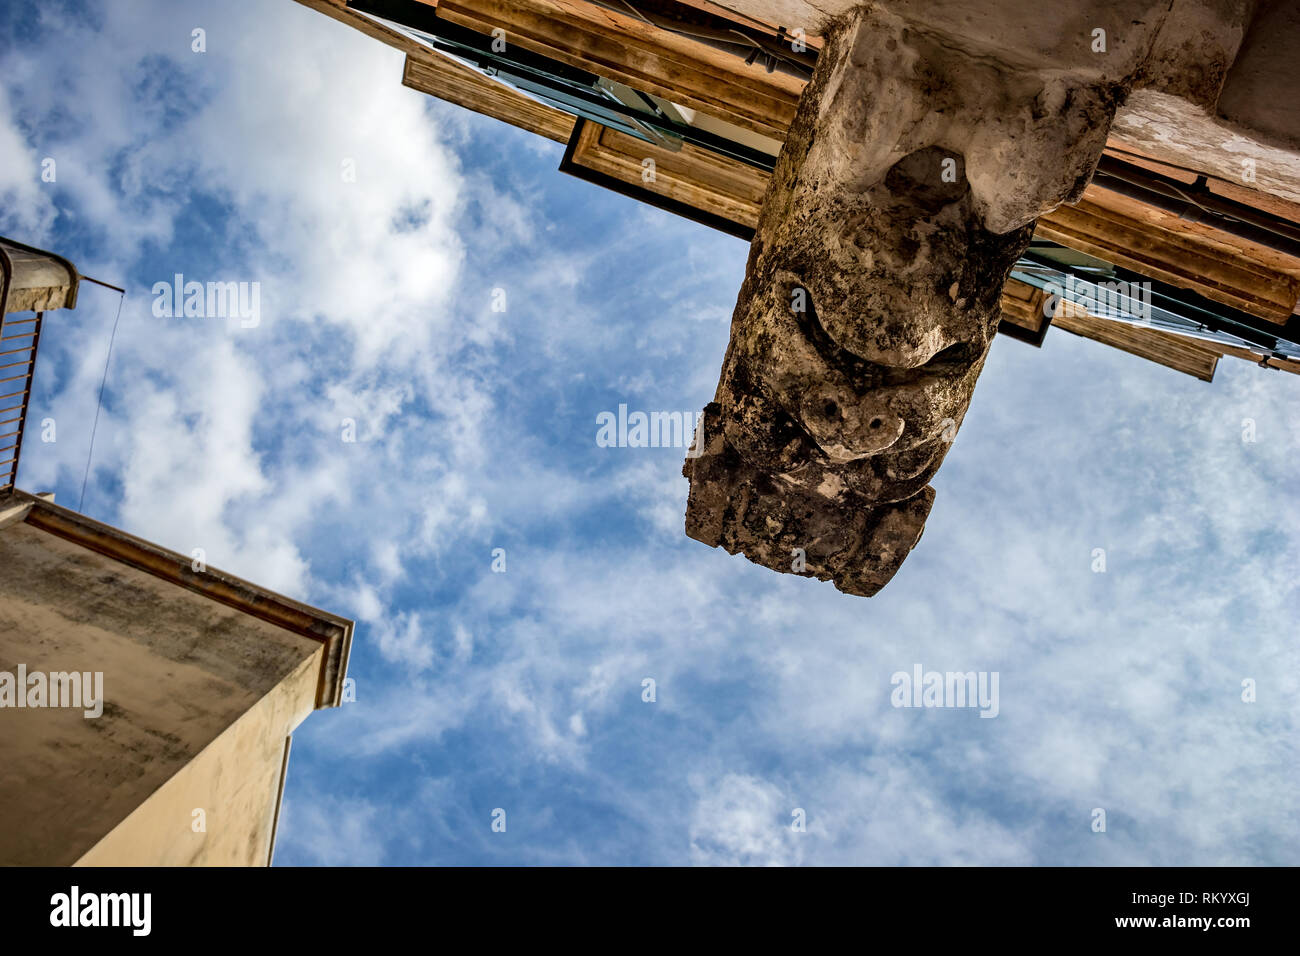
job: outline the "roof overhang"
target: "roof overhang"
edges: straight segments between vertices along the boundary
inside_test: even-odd
[[[79,285],[79,272],[71,262],[55,254],[0,237],[0,314],[29,311],[40,312],[75,307]]]
[[[16,489],[0,509],[0,527],[20,521],[270,623],[323,644],[323,649],[315,702],[315,709],[340,706],[347,669],[354,622],[293,600],[216,569],[193,570],[192,559],[55,504],[50,499]]]

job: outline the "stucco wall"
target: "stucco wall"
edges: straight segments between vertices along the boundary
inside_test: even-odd
[[[287,754],[287,733],[311,712],[321,651],[318,646],[312,655],[167,782],[78,861],[78,865],[257,866],[267,865],[275,821],[281,773]]]
[[[280,750],[289,731],[312,707],[321,644],[30,526],[19,522],[0,531],[0,669],[14,672],[20,663],[32,671],[102,671],[105,702],[101,717],[86,719],[80,709],[0,709],[0,801],[5,825],[0,828],[0,864],[73,864],[260,701],[273,695],[240,735],[257,724],[258,748],[246,767],[212,752],[213,767],[193,767],[186,802],[200,780],[220,781],[223,794],[241,792],[228,776],[249,773],[252,789],[262,794],[269,749]],[[264,826],[260,816],[245,828]],[[271,693],[288,678],[283,694]],[[237,825],[224,818],[223,831]]]

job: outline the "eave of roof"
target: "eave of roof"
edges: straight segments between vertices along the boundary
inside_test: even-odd
[[[337,707],[341,703],[355,622],[296,601],[209,566],[203,571],[194,571],[191,558],[139,538],[23,490],[15,490],[4,501],[7,522],[17,520],[101,554],[304,637],[320,642],[324,646],[315,702],[315,708]],[[14,511],[26,507],[25,514]]]

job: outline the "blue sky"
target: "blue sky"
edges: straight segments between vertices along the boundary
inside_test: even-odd
[[[997,340],[956,443],[934,483],[938,496],[923,539],[890,586],[870,601],[760,568],[685,538],[681,449],[597,448],[596,415],[609,409],[698,410],[712,397],[747,248],[738,241],[557,173],[562,147],[400,87],[402,54],[291,1],[217,3],[129,2],[103,9],[56,3],[0,5],[0,233],[64,253],[86,273],[129,288],[113,353],[84,511],[140,535],[358,622],[351,665],[358,701],[311,716],[295,736],[276,864],[1285,864],[1300,851],[1297,616],[1297,387],[1295,378],[1227,359],[1210,385],[1054,330],[1042,350]],[[87,284],[77,307],[46,322],[31,417],[56,420],[56,442],[26,441],[19,484],[76,506],[117,295]],[[998,671],[1001,713],[891,707],[891,675],[917,663],[937,671]],[[153,316],[151,286],[181,272],[190,280],[260,282],[260,323]],[[1107,810],[1107,832],[1092,832],[1093,808]],[[492,549],[505,548],[506,573],[492,573]],[[193,28],[206,30],[206,53],[191,51]],[[42,159],[56,160],[56,182],[41,181]],[[493,809],[506,810],[506,832],[492,832]],[[356,422],[357,442],[342,441],[343,419]],[[1094,548],[1106,549],[1106,572],[1093,572]]]

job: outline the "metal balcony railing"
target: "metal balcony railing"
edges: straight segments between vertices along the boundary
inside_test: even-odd
[[[0,497],[13,490],[16,479],[27,408],[30,397],[41,328],[44,312],[38,312],[28,318],[21,314],[5,314],[0,323]]]

